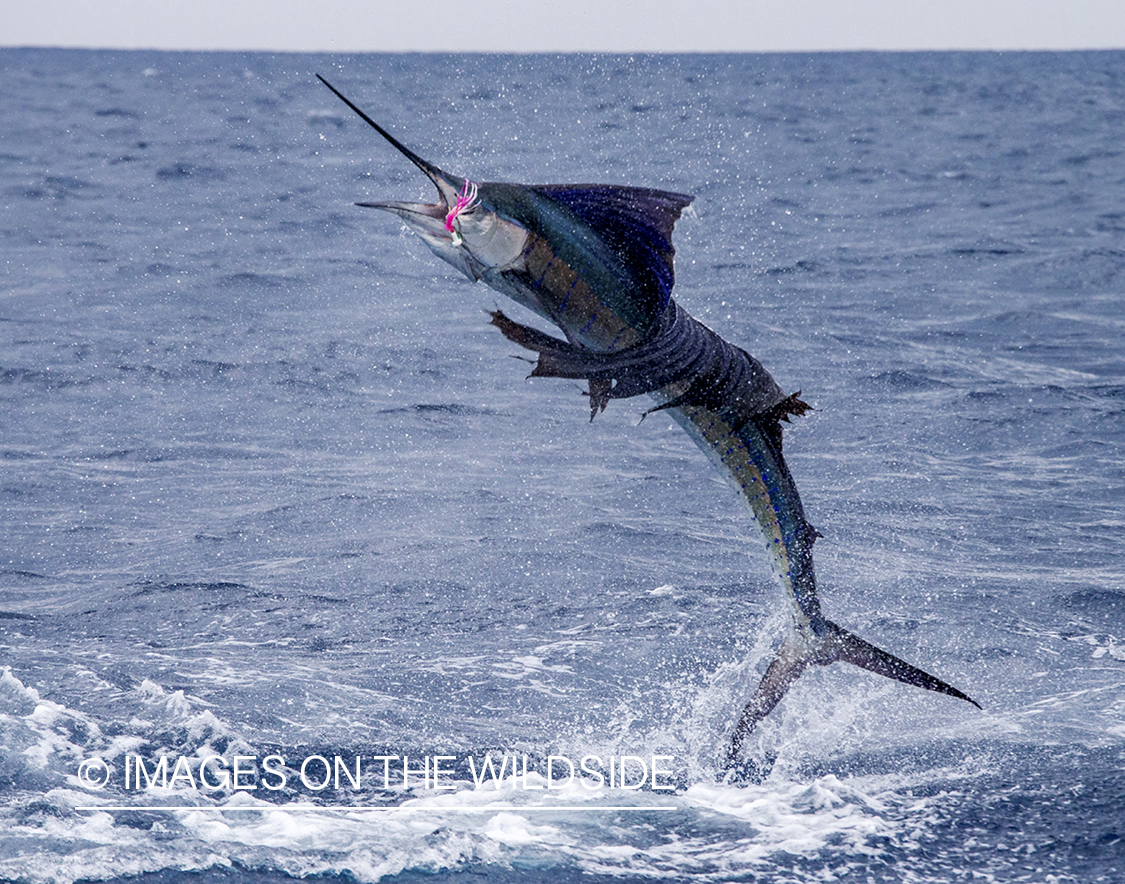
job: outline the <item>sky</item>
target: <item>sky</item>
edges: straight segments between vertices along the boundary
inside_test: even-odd
[[[777,51],[975,49],[995,50],[1125,48],[1125,0],[4,0],[0,46],[45,46],[209,50],[354,51],[681,51]]]

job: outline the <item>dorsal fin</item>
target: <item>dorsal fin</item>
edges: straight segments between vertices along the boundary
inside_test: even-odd
[[[564,205],[599,233],[645,288],[657,294],[661,310],[667,304],[674,283],[672,231],[684,208],[694,200],[693,196],[645,188],[611,185],[584,184],[534,185],[531,189]]]

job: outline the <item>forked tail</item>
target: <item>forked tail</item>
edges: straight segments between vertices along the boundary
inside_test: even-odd
[[[742,744],[760,720],[776,706],[789,688],[809,665],[826,665],[837,661],[847,662],[898,681],[968,701],[979,709],[980,705],[958,689],[865,641],[830,621],[824,620],[818,625],[818,635],[810,641],[794,633],[790,634],[767,670],[754,695],[744,708],[727,752],[726,767],[736,766]]]

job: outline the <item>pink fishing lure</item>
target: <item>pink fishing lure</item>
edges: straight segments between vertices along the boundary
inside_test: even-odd
[[[464,187],[457,197],[456,201],[446,216],[445,221],[446,230],[452,234],[452,241],[454,245],[460,245],[461,239],[459,232],[454,229],[454,221],[462,212],[471,211],[476,206],[478,189],[477,185],[466,178]]]

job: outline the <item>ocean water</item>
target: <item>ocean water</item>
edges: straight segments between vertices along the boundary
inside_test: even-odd
[[[334,56],[21,50],[0,50],[0,881],[276,884],[296,878],[350,881],[1122,881],[1125,864],[1125,53],[704,56]],[[677,299],[816,407],[786,431],[787,458],[815,526],[822,602],[831,619],[968,691],[984,710],[839,665],[807,673],[751,740],[760,778],[724,783],[719,767],[726,736],[781,636],[782,606],[748,514],[686,435],[642,400],[615,402],[591,424],[578,383],[534,379],[485,313],[519,308],[440,263],[391,216],[354,207],[356,200],[432,198],[426,180],[315,81],[319,71],[416,151],[451,172],[486,181],[631,183],[697,195],[676,231]]]

